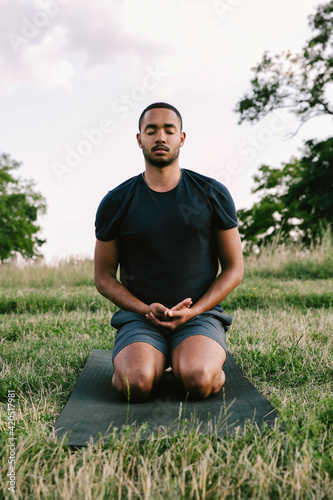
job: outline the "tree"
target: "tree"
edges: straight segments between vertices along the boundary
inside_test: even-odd
[[[259,195],[259,200],[249,209],[239,210],[240,230],[243,239],[250,244],[259,244],[273,238],[278,234],[285,240],[292,238],[300,238],[307,245],[322,232],[322,225],[331,224],[333,217],[332,181],[333,177],[333,137],[321,142],[310,140],[305,143],[303,157],[282,165],[281,169],[262,165],[254,179],[255,185],[252,192]],[[323,115],[333,116],[333,106],[329,99],[328,93],[329,85],[333,83],[333,0],[319,6],[314,15],[309,17],[309,25],[314,34],[306,43],[301,53],[294,55],[289,51],[273,57],[265,52],[261,62],[253,69],[254,77],[251,81],[251,90],[237,103],[235,111],[240,115],[239,123],[258,121],[275,109],[286,108],[300,120],[300,125],[294,134],[298,131],[301,125],[313,117]]]
[[[251,208],[238,211],[241,238],[251,247],[254,243],[260,246],[263,241],[267,242],[278,235],[284,240],[299,239],[308,246],[314,238],[320,237],[323,227],[332,223],[333,219],[333,137],[323,141],[317,142],[310,140],[305,143],[303,157],[299,159],[294,158],[280,168],[273,168],[263,164],[259,169],[259,174],[254,177],[255,185],[251,192],[258,194],[260,199]]]
[[[46,242],[37,236],[40,228],[36,223],[38,214],[46,213],[46,202],[42,195],[34,189],[35,185],[33,181],[13,177],[12,172],[20,167],[21,163],[13,160],[8,154],[0,153],[0,218],[1,222],[0,231],[0,262],[12,258],[19,254],[26,258],[33,258],[42,256],[37,249]]]
[[[333,138],[330,138],[324,141],[317,142],[313,140],[308,140],[305,144],[304,156],[300,161],[300,174],[298,179],[290,183],[287,191],[283,199],[287,207],[294,206],[297,210],[296,217],[303,219],[299,224],[299,229],[303,232],[302,239],[307,245],[320,236],[323,226],[332,224],[333,218]]]
[[[327,91],[333,80],[333,0],[318,6],[315,15],[309,17],[310,28],[315,32],[314,36],[308,41],[300,53],[295,55],[288,51],[278,55],[272,56],[266,51],[263,56],[262,60],[256,67],[252,68],[255,77],[251,80],[252,88],[237,104],[235,110],[240,115],[239,124],[244,121],[253,122],[258,121],[275,109],[286,108],[300,119],[300,125],[295,134],[303,123],[313,117],[323,115],[333,116],[333,107],[328,98]]]

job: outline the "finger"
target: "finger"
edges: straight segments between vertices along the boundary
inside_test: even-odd
[[[172,309],[166,309],[165,313],[163,314],[166,316],[172,317],[173,315]]]
[[[183,316],[185,312],[190,306],[183,306],[182,308],[178,309],[173,309],[173,308],[168,312],[167,316],[173,317],[176,318]]]
[[[175,309],[173,308],[167,311],[166,310],[165,316],[171,317],[173,318],[177,318],[183,316],[184,312],[185,305],[183,307],[179,309]],[[187,310],[187,307],[186,308]]]
[[[175,308],[180,309],[186,306],[186,307],[190,304],[192,304],[192,300],[191,298],[187,298],[185,299],[175,306],[174,306]]]
[[[153,314],[156,315],[154,316],[162,320],[165,316],[165,314],[167,310],[168,309],[163,306],[161,306],[158,308],[152,309],[154,310],[149,312]]]
[[[148,312],[150,313],[146,314],[146,318],[149,319],[157,319],[153,312]]]
[[[148,313],[148,315],[149,319],[153,321],[153,322],[157,322],[155,323],[163,326],[165,323],[166,325],[166,321],[162,320],[160,320],[158,316],[157,316],[152,312]]]
[[[184,307],[190,307],[191,303],[192,305],[192,300],[191,298],[187,298],[185,299],[173,307],[172,306],[171,311],[176,311],[182,309]]]
[[[151,312],[149,313],[148,313],[145,315],[146,319],[147,319],[153,322],[155,321],[159,321],[155,315],[153,315],[155,314]]]
[[[165,315],[171,318],[177,318],[182,316],[183,314],[183,309],[179,310],[170,309]]]
[[[149,318],[151,322],[158,326],[162,326],[170,329],[174,329],[175,327],[172,321],[161,321],[158,319],[151,313],[150,318]]]

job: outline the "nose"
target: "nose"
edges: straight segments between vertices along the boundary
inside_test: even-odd
[[[155,142],[158,143],[165,143],[166,141],[166,135],[164,130],[159,130],[156,135]]]

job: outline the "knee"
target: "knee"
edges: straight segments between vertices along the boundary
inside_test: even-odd
[[[184,387],[185,391],[189,393],[190,397],[197,399],[204,399],[210,395],[213,389],[213,378],[208,368],[204,367],[199,367],[195,369],[191,369],[187,368],[179,372],[182,384]]]
[[[149,373],[140,370],[128,373],[122,378],[120,390],[127,400],[131,402],[141,402],[147,399],[152,391],[154,379],[153,375]]]

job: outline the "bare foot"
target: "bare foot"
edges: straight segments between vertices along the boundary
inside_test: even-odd
[[[169,367],[165,369],[165,373],[171,373],[172,372],[172,368],[170,365]]]

